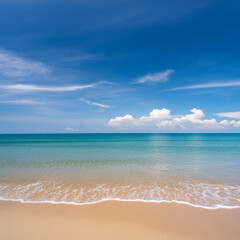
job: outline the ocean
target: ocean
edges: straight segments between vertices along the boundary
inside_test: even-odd
[[[212,208],[231,208],[240,207],[240,134],[0,134],[0,200],[9,200],[25,202],[44,202],[74,204],[89,204],[107,200],[167,202],[176,202],[189,204],[197,207]]]

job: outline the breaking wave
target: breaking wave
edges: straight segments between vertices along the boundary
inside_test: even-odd
[[[72,204],[76,205],[91,204],[108,200],[131,201],[156,202],[171,202],[187,204],[193,206],[211,209],[222,208],[240,208],[240,184],[229,185],[193,182],[184,182],[173,184],[162,185],[154,183],[148,184],[118,185],[109,184],[87,185],[68,184],[63,182],[51,181],[39,181],[37,182],[20,184],[16,183],[0,184],[0,200],[6,200],[36,203],[46,202],[56,204]]]

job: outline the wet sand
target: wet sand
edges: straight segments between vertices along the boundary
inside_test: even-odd
[[[123,239],[152,240],[156,239],[171,240],[206,239],[213,240],[223,240],[239,239],[240,235],[240,209],[222,209],[212,210],[194,207],[182,204],[168,203],[121,202],[117,201],[107,201],[95,204],[78,206],[61,204],[56,205],[45,203],[38,204],[0,201],[0,239],[5,240],[43,240],[63,240],[67,239],[72,240],[78,239],[85,240],[104,240]]]

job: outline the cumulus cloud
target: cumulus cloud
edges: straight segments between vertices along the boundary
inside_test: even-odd
[[[144,75],[144,76],[137,79],[134,83],[138,84],[142,83],[153,82],[165,82],[169,80],[169,76],[173,73],[175,72],[175,71],[171,69],[167,69],[167,70],[160,72],[157,73]]]
[[[145,125],[146,126],[155,126],[163,130],[179,129],[188,131],[200,129],[219,129],[236,128],[240,128],[240,121],[231,120],[233,121],[226,120],[218,121],[214,118],[209,119],[205,118],[204,112],[200,109],[192,108],[190,114],[182,115],[178,117],[171,115],[171,111],[167,109],[163,108],[164,109],[153,109],[149,116],[145,116],[138,118],[134,118],[132,115],[128,114],[122,117],[118,117],[110,119],[108,123],[109,126],[119,128],[127,128]]]
[[[240,119],[240,112],[224,112],[222,113],[216,113],[215,115],[222,117],[233,118]]]
[[[230,120],[232,121],[226,120],[221,120],[223,121],[219,122],[220,127],[229,128],[229,127],[240,128],[240,121]]]
[[[27,76],[33,74],[45,74],[50,72],[49,68],[43,64],[39,62],[23,58],[11,52],[4,50],[0,49],[0,72],[3,76],[10,77],[22,77]]]
[[[12,85],[0,85],[0,89],[7,90],[12,90],[21,92],[30,91],[42,91],[55,92],[74,91],[80,90],[88,88],[92,88],[96,86],[97,84],[80,85],[66,86],[44,86],[25,84],[14,84]]]
[[[138,122],[146,122],[153,121],[161,119],[168,119],[170,117],[171,111],[165,108],[161,109],[154,109],[150,112],[149,116],[143,116],[138,119]]]
[[[118,127],[123,128],[131,126],[138,126],[143,125],[148,123],[152,123],[160,120],[161,119],[166,119],[170,118],[170,115],[171,111],[167,109],[163,108],[164,109],[154,109],[150,112],[149,116],[143,116],[139,118],[134,118],[132,115],[128,114],[122,117],[118,117],[110,119],[108,123],[109,126],[114,127]]]
[[[88,100],[82,99],[78,99],[81,101],[91,106],[94,106],[102,108],[109,108],[112,106],[109,105],[96,102],[95,102]]]
[[[169,89],[166,91],[174,91],[181,90],[194,89],[211,88],[229,87],[236,87],[240,86],[240,81],[233,81],[231,82],[216,82],[200,84],[192,85],[181,87]]]
[[[170,120],[162,121],[158,123],[157,122],[157,127],[165,129],[173,128],[188,129],[215,129],[232,127],[236,127],[236,128],[240,127],[240,122],[224,120],[219,122],[214,118],[210,119],[204,119],[205,116],[202,110],[195,108],[191,110],[192,114],[182,115],[184,116],[174,118]]]
[[[74,132],[78,131],[78,129],[70,128],[72,127],[67,127],[65,130],[65,131],[70,132]]]
[[[124,127],[126,124],[126,126],[128,125],[132,125],[135,119],[134,119],[132,115],[126,114],[125,116],[121,117],[117,117],[109,120],[108,124],[113,127]]]
[[[182,115],[184,116],[174,118],[170,120],[162,121],[156,124],[160,128],[172,128],[179,127],[183,129],[184,129],[191,124],[197,124],[201,125],[204,124],[208,125],[206,124],[212,125],[210,124],[215,124],[216,120],[215,119],[207,120],[208,119],[203,120],[201,119],[205,116],[202,110],[194,108],[194,109],[191,110],[192,114]]]

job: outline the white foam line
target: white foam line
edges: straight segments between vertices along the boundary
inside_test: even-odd
[[[153,200],[133,199],[128,199],[110,198],[102,199],[97,201],[80,203],[72,202],[66,202],[62,201],[58,202],[46,200],[40,201],[33,201],[21,199],[7,199],[0,197],[0,201],[9,201],[25,203],[39,203],[57,204],[76,205],[87,205],[96,204],[107,201],[112,201],[131,202],[136,202],[155,203],[174,203],[188,205],[193,207],[207,209],[211,210],[222,209],[235,209],[240,208],[240,206],[227,206],[218,204],[214,206],[210,207],[211,206],[205,206],[193,204],[188,202],[173,200]]]

